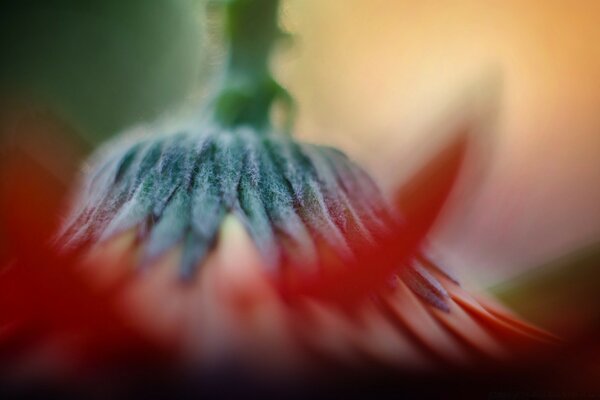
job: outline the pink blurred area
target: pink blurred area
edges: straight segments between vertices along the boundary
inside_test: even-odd
[[[472,160],[470,170],[482,179],[464,179],[462,191],[455,197],[443,222],[439,225],[432,241],[454,269],[482,284],[494,284],[600,238],[600,85],[600,3],[596,1],[447,1],[413,1],[311,0],[284,2],[283,26],[296,35],[294,47],[281,53],[278,74],[300,101],[299,137],[339,146],[365,165],[390,192],[452,132],[452,123],[466,114],[484,114],[477,129],[488,149]]]

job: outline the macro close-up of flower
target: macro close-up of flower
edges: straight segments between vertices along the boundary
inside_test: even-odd
[[[440,11],[425,5],[262,0],[161,1],[151,5],[137,1],[83,5],[69,0],[10,7],[3,31],[14,38],[1,45],[11,60],[1,70],[0,305],[0,392],[7,396],[142,397],[272,397],[397,396],[413,398],[589,398],[600,395],[599,277],[600,210],[595,182],[600,176],[595,118],[592,90],[574,90],[595,81],[583,66],[578,81],[558,94],[578,112],[551,113],[551,89],[563,70],[529,80],[529,59],[518,40],[540,34],[528,18],[545,5],[507,5],[488,21],[501,35],[475,18],[484,6],[468,2],[440,5],[450,19],[440,23]],[[546,137],[516,136],[514,126],[549,129]],[[550,24],[561,13],[555,4],[539,17]],[[568,62],[563,65],[592,65],[600,55]],[[21,31],[22,20],[39,21],[39,30]],[[572,25],[564,23],[562,36],[569,49]],[[588,11],[582,4],[570,10],[574,20]],[[565,124],[574,133],[571,142],[558,134]],[[535,122],[539,114],[554,119],[554,125]],[[515,22],[509,17],[520,9],[526,13]],[[452,24],[466,22],[466,36]],[[406,72],[396,71],[396,56]]]

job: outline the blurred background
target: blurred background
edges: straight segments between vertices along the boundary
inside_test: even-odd
[[[442,259],[464,279],[494,290],[523,313],[547,324],[539,309],[550,301],[562,304],[576,293],[588,302],[600,283],[596,243],[600,240],[600,46],[600,1],[492,1],[284,0],[280,23],[295,39],[284,45],[272,64],[277,76],[300,102],[295,134],[306,140],[338,146],[368,169],[389,193],[393,193],[407,176],[452,135],[456,121],[467,115],[478,114],[476,130],[486,148],[466,166],[471,178],[461,182],[462,195],[456,195],[430,241]],[[158,118],[200,101],[223,55],[214,27],[219,18],[205,12],[205,2],[198,0],[115,1],[33,0],[2,5],[0,16],[0,98],[3,110],[3,138],[17,134],[13,129],[24,104],[49,109],[69,127],[67,135],[77,144],[80,159],[102,142],[134,124]],[[70,164],[55,171],[68,183],[77,168]],[[26,147],[33,158],[42,157],[32,146]],[[541,270],[553,278],[539,280]],[[514,301],[527,292],[527,301]],[[584,266],[572,274],[574,264]],[[580,281],[590,286],[583,291]]]

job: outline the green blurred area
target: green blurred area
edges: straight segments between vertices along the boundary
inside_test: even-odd
[[[517,277],[490,288],[491,292],[505,304],[530,321],[567,337],[584,332],[592,327],[600,327],[600,243],[595,243],[561,257],[531,270]]]
[[[65,118],[91,147],[128,126],[142,120],[150,119],[178,105],[194,92],[200,83],[203,63],[201,18],[203,3],[199,0],[108,0],[98,1],[56,0],[34,0],[28,1],[2,2],[0,13],[0,95],[3,99],[20,96],[50,106]]]

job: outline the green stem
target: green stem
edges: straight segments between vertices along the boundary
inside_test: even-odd
[[[270,126],[270,110],[274,101],[278,98],[289,100],[287,93],[272,77],[269,67],[269,59],[275,43],[281,34],[277,24],[278,10],[278,0],[228,0],[225,6],[225,28],[229,46],[229,56],[226,67],[224,85],[217,98],[216,109],[216,116],[220,123],[229,127],[244,125],[249,125],[261,130]]]

